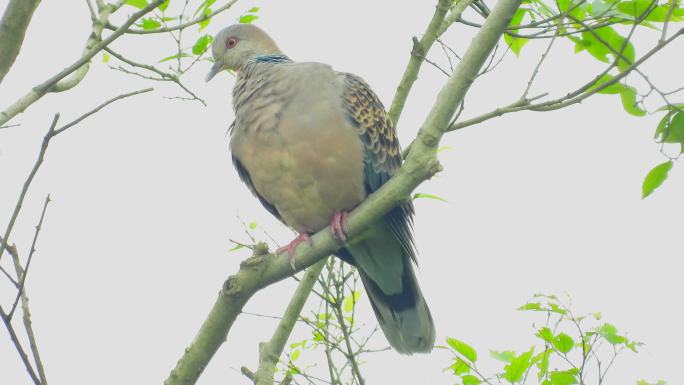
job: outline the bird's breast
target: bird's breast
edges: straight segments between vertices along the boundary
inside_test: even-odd
[[[271,98],[270,101],[263,99],[244,105],[242,110],[236,110],[236,124],[230,148],[247,170],[255,188],[267,201],[274,205],[285,222],[300,232],[315,232],[327,226],[334,212],[341,210],[351,210],[365,198],[363,145],[354,127],[349,124],[335,99],[324,94],[319,97],[308,95],[292,96],[288,99]]]

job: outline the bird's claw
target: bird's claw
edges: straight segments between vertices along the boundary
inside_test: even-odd
[[[276,254],[279,254],[283,252],[287,251],[288,259],[291,266],[295,269],[294,261],[295,255],[295,250],[298,245],[304,242],[308,242],[311,247],[313,243],[309,235],[305,233],[301,233],[286,246],[281,247],[276,250]]]
[[[346,242],[348,238],[348,212],[343,210],[342,211],[336,212],[333,216],[330,225],[330,230],[333,236],[343,242]]]

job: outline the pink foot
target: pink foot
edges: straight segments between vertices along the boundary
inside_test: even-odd
[[[313,244],[309,235],[305,233],[301,233],[286,246],[281,247],[277,249],[276,254],[280,254],[282,252],[287,251],[289,260],[292,265],[294,261],[294,255],[296,247],[303,242],[307,242],[311,245]]]
[[[334,214],[331,220],[330,226],[330,230],[333,236],[345,243],[347,239],[348,227],[348,212],[343,210]]]

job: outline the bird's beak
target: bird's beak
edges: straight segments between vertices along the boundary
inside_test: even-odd
[[[207,75],[206,76],[205,81],[207,82],[211,80],[217,73],[224,69],[223,66],[223,60],[221,59],[217,59]]]

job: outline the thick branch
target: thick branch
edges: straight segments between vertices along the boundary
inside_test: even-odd
[[[275,330],[273,335],[269,341],[261,344],[259,348],[260,353],[258,369],[251,378],[255,385],[272,385],[274,382],[274,377],[275,369],[287,341],[313,287],[325,264],[325,260],[321,260],[309,268],[299,284],[278,325]]]
[[[438,36],[438,32],[453,0],[439,0],[432,18],[425,32],[419,42],[415,37],[413,40],[413,46],[410,59],[397,89],[389,111],[390,118],[396,126],[413,83],[417,80],[419,70],[425,56]],[[460,3],[465,3],[469,0],[460,0]]]
[[[20,51],[24,39],[25,33],[35,11],[41,0],[10,0],[0,21],[0,84],[13,64]]]
[[[447,128],[450,120],[469,87],[491,53],[522,0],[500,0],[477,35],[453,75],[440,92],[434,105],[419,133],[418,138],[405,163],[391,179],[350,213],[348,220],[350,239],[356,236],[402,201],[409,199],[411,192],[420,184],[436,173],[440,167],[436,159],[436,150],[440,140]],[[165,382],[165,385],[194,384],[225,339],[233,323],[250,297],[258,290],[293,274],[293,270],[286,256],[277,257],[266,253],[266,246],[255,249],[255,255],[242,263],[239,273],[227,279],[209,315],[201,327],[197,335]],[[341,246],[331,233],[328,227],[312,236],[313,246],[300,245],[295,256],[295,271],[300,270],[324,258]]]
[[[26,94],[0,113],[0,127],[20,113],[53,89],[58,82],[76,71],[91,60],[94,56],[123,34],[132,25],[139,19],[154,9],[166,0],[154,0],[147,6],[129,17],[124,24],[105,39],[94,45],[87,51],[76,61],[52,77],[40,84],[34,87]],[[59,89],[63,89],[69,85],[59,86]]]

